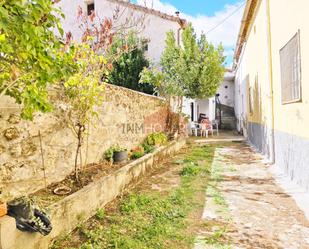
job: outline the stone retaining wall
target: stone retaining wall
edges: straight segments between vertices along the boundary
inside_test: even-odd
[[[0,102],[0,200],[7,200],[34,192],[44,187],[44,174],[42,166],[42,156],[38,134],[40,130],[43,146],[43,155],[45,164],[47,183],[57,182],[61,180],[74,169],[74,159],[77,141],[66,121],[66,106],[58,100],[55,92],[55,110],[48,114],[37,114],[32,122],[19,119],[20,107],[9,98],[3,98]],[[160,98],[141,93],[124,88],[106,84],[105,100],[102,106],[98,108],[99,117],[89,128],[89,136],[85,139],[82,151],[83,164],[97,162],[101,159],[104,152],[108,147],[116,143],[129,149],[140,143],[148,133],[152,132],[153,128],[161,131],[166,129],[168,110],[165,102]]]
[[[96,210],[111,201],[124,190],[124,188],[153,168],[157,167],[162,159],[172,155],[181,149],[185,145],[186,141],[183,139],[171,142],[169,145],[159,148],[152,153],[148,154],[141,158],[126,165],[110,175],[103,177],[97,181],[92,183],[75,193],[50,206],[51,212],[51,217],[53,228],[52,233],[45,237],[37,233],[20,232],[15,227],[15,219],[8,216],[0,218],[0,249],[47,249],[52,240],[58,236],[63,235],[71,231],[81,222],[87,219],[95,214]]]

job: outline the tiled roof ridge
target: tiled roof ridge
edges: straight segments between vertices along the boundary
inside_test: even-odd
[[[164,19],[176,22],[180,24],[180,26],[182,26],[186,24],[186,20],[184,19],[182,19],[176,16],[170,15],[154,9],[139,5],[131,3],[131,2],[123,0],[108,0],[106,1],[117,3],[124,6],[137,10],[150,14],[158,16]]]

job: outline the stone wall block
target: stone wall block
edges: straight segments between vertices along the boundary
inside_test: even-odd
[[[18,124],[21,120],[21,118],[19,114],[10,114],[9,119],[7,121],[11,124]]]
[[[67,106],[60,101],[55,94],[53,98],[55,109],[52,113],[45,114],[39,113],[35,114],[33,121],[29,121],[21,120],[19,114],[20,108],[12,99],[6,98],[5,100],[1,99],[0,104],[11,107],[3,111],[3,116],[0,120],[0,161],[0,186],[4,195],[7,196],[17,197],[25,193],[29,194],[44,187],[44,181],[42,181],[42,164],[41,151],[38,133],[40,132],[42,140],[43,153],[48,183],[58,182],[74,170],[74,159],[77,141],[67,123]],[[165,119],[166,113],[162,106],[167,104],[160,98],[140,93],[125,88],[107,84],[104,99],[104,103],[96,108],[98,114],[98,119],[94,119],[89,128],[89,136],[85,138],[82,149],[82,156],[84,161],[87,156],[87,163],[95,163],[100,161],[105,150],[117,143],[121,146],[130,149],[135,147],[142,142],[147,134],[142,129],[127,129],[127,127],[141,127],[146,123],[152,125],[159,124],[165,128]]]
[[[19,130],[15,127],[10,127],[6,129],[5,129],[3,134],[6,139],[8,140],[12,140],[17,138],[21,135],[20,134]]]

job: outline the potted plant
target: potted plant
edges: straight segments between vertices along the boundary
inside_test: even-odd
[[[7,204],[4,202],[0,201],[0,217],[1,217],[7,214]]]
[[[128,156],[128,153],[126,149],[121,147],[118,145],[117,144],[114,148],[113,153],[113,161],[116,162],[121,162],[127,160]]]
[[[112,146],[104,153],[104,155],[106,160],[113,162],[121,162],[127,160],[128,156],[128,153],[126,149],[121,147],[117,144]]]

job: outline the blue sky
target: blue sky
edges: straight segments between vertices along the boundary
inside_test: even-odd
[[[175,6],[179,11],[187,14],[192,15],[202,14],[210,16],[210,15],[214,15],[214,13],[223,9],[226,4],[234,4],[240,1],[236,0],[190,0],[192,1],[184,0],[164,0],[163,3],[170,3],[170,4]]]
[[[133,0],[133,2],[143,5],[146,3],[147,7],[152,7],[168,14],[174,14],[176,10],[180,11],[180,16],[193,24],[197,34],[206,33],[207,39],[216,45],[222,43],[225,49],[225,54],[227,58],[226,63],[226,67],[231,67],[234,50],[239,30],[245,0],[172,0]],[[228,17],[228,19],[222,23],[221,22]]]

